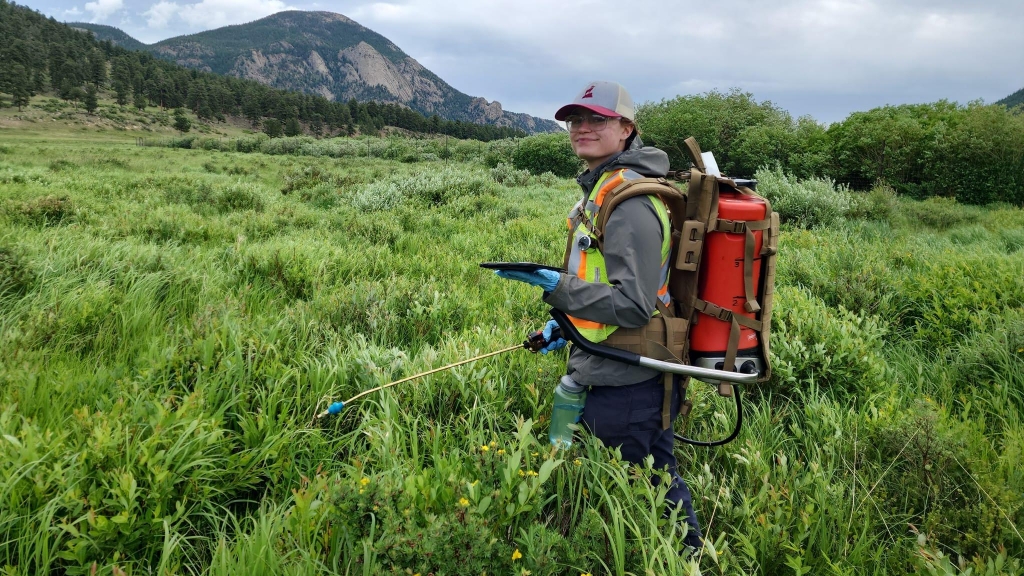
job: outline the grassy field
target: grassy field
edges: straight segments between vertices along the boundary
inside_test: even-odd
[[[356,402],[335,418],[313,421],[327,403],[411,374],[516,344],[547,319],[538,289],[499,280],[476,265],[487,260],[560,261],[565,213],[578,194],[574,181],[484,167],[485,145],[462,143],[448,164],[418,145],[379,141],[275,143],[278,154],[135,146],[137,132],[37,121],[8,122],[0,131],[0,574],[689,574],[699,562],[703,574],[1024,574],[1024,423],[1024,212],[1019,208],[902,201],[815,229],[786,227],[780,249],[771,383],[746,391],[745,427],[737,441],[718,449],[678,447],[682,473],[692,488],[708,543],[697,559],[682,555],[679,523],[662,517],[664,492],[588,437],[566,452],[552,452],[545,437],[552,393],[565,357],[515,351],[399,386]],[[700,439],[726,435],[735,413],[708,385],[693,384],[696,407],[685,432]],[[330,147],[379,150],[381,154],[313,156]]]

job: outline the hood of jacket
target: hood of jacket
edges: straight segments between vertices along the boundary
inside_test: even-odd
[[[665,152],[657,148],[644,145],[638,135],[632,141],[627,149],[613,156],[599,166],[580,175],[576,180],[588,195],[600,177],[603,173],[624,168],[631,169],[640,174],[647,177],[665,177],[669,170],[669,159]]]

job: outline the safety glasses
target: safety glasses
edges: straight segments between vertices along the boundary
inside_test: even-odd
[[[577,131],[582,128],[583,124],[587,123],[592,131],[601,131],[607,127],[610,118],[602,115],[586,115],[574,114],[566,117],[565,120],[567,128],[571,131]]]

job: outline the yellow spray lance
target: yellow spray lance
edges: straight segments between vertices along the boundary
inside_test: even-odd
[[[317,415],[316,420],[330,415],[338,415],[346,405],[362,397],[393,386],[432,374],[450,369],[458,366],[519,349],[526,349],[532,352],[537,352],[546,345],[561,338],[561,331],[555,327],[549,339],[545,339],[541,330],[532,333],[521,345],[517,345],[484,354],[414,375],[364,391],[346,400],[332,403],[323,411]]]

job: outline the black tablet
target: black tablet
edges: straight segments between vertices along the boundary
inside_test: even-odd
[[[528,272],[534,272],[541,269],[559,272],[565,272],[562,268],[534,263],[526,262],[484,262],[479,265],[483,268],[497,270]]]

